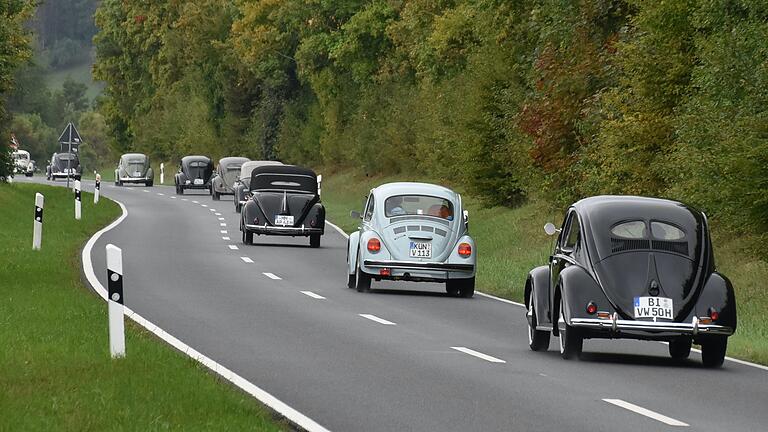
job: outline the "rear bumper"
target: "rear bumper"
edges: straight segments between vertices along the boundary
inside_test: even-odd
[[[469,272],[473,272],[475,267],[474,264],[459,264],[439,262],[422,262],[408,261],[386,260],[371,260],[367,259],[363,261],[365,267],[380,268],[388,268],[396,270],[429,270],[448,271]]]
[[[208,190],[210,186],[209,184],[198,185],[190,184],[181,184],[180,187],[186,190],[187,189]]]
[[[614,314],[610,319],[584,318],[572,318],[570,325],[576,327],[616,334],[652,336],[689,335],[695,336],[700,335],[718,335],[729,336],[734,333],[734,329],[730,327],[713,324],[703,324],[699,322],[698,318],[694,317],[690,323],[668,322],[657,322],[626,320],[618,319],[618,315]]]
[[[123,183],[143,183],[153,180],[147,177],[122,177],[118,180]]]
[[[71,178],[80,179],[82,175],[75,173],[70,173],[70,174],[59,172],[54,172],[49,175],[53,178],[67,178],[67,177]]]
[[[245,229],[249,232],[262,235],[274,235],[297,236],[321,235],[324,233],[324,229],[320,228],[292,227],[273,226],[265,225],[254,225],[246,224]]]

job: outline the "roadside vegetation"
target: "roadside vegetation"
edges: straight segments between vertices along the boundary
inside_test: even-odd
[[[516,208],[500,207],[489,207],[466,192],[463,187],[458,187],[469,211],[470,233],[477,242],[478,252],[477,290],[523,303],[524,285],[528,272],[534,267],[546,264],[553,248],[553,238],[546,235],[543,230],[544,223],[552,222],[559,226],[564,216],[564,208],[552,205],[550,200],[534,197]],[[729,338],[728,355],[768,365],[768,326],[764,318],[768,305],[768,293],[765,289],[765,282],[768,278],[768,265],[763,256],[756,256],[746,245],[750,242],[731,236],[718,221],[712,221],[715,253],[718,270],[730,278],[735,286],[739,321],[737,333]],[[371,188],[390,181],[435,181],[430,179],[401,176],[365,176],[353,171],[345,171],[332,174],[324,173],[322,196],[329,220],[349,233],[357,229],[359,221],[349,217],[350,210],[362,211],[364,200]]]
[[[127,358],[112,361],[109,351],[106,304],[81,283],[79,252],[85,241],[96,231],[116,218],[121,211],[114,202],[103,198],[98,205],[93,205],[91,193],[83,193],[83,220],[74,222],[72,193],[64,188],[16,183],[12,185],[0,185],[0,280],[2,284],[0,291],[0,398],[0,430],[244,430],[270,431],[288,429],[287,425],[275,421],[257,401],[222,382],[204,368],[156,339],[149,333],[127,321],[126,330]],[[45,195],[43,246],[41,251],[31,250],[34,195],[39,191]]]

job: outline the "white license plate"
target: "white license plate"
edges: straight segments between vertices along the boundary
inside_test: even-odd
[[[134,173],[134,177],[138,177],[142,174],[138,171],[137,171]]]
[[[194,179],[194,185],[202,185],[204,184],[203,179],[197,178],[198,179]]]
[[[673,319],[673,302],[671,298],[655,297],[634,297],[634,312],[635,318],[652,318]]]
[[[294,222],[294,216],[290,215],[277,215],[275,218],[275,225],[288,226],[293,226]]]
[[[410,241],[410,257],[415,258],[432,258],[432,243],[428,242]]]

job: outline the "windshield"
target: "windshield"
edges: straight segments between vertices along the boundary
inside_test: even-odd
[[[20,153],[15,153],[14,155],[14,159],[19,160],[29,160],[29,156],[28,154]]]
[[[385,200],[385,216],[392,217],[406,215],[420,215],[437,217],[451,221],[454,217],[453,210],[453,204],[447,199],[430,196],[420,195],[399,195],[390,197]]]

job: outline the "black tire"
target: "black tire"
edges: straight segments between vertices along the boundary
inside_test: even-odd
[[[153,187],[153,181],[148,181],[145,183],[146,187]]]
[[[677,360],[683,360],[688,358],[690,354],[692,342],[691,338],[687,337],[680,337],[670,341],[668,347],[671,358]]]
[[[537,320],[535,310],[533,303],[533,293],[530,294],[528,309],[531,316],[531,320],[528,324],[528,334],[529,348],[533,351],[548,351],[550,340],[550,332],[548,331],[536,330]]]
[[[115,186],[119,186],[119,182],[116,180],[115,179],[114,184]]]
[[[214,190],[213,189],[211,193],[212,199],[212,200],[217,201],[221,200],[220,199],[220,194],[218,193]]]
[[[723,336],[712,336],[701,342],[702,359],[703,365],[708,368],[720,368],[724,362],[727,348],[727,337]]]
[[[177,194],[180,195],[184,195],[184,190],[183,186],[179,185],[178,187],[177,185]]]
[[[123,186],[123,182],[121,181],[117,181],[117,186]]]
[[[460,280],[454,279],[448,279],[446,282],[446,292],[449,296],[453,296],[454,297],[458,296],[460,292],[460,288],[458,283],[456,283]]]
[[[243,240],[243,244],[248,245],[253,245],[253,233],[248,231],[247,229],[243,229],[242,240]]]
[[[358,252],[358,257],[357,261],[355,279],[356,277],[356,287],[357,291],[362,293],[370,291],[371,283],[371,276],[364,272],[360,268],[360,256]]]
[[[239,202],[237,202],[233,205],[235,205],[235,211],[238,213],[240,213],[242,209],[240,208],[242,207]]]
[[[564,323],[564,329],[559,330],[560,350],[562,358],[567,360],[572,359],[579,358],[581,354],[583,346],[583,338],[577,328],[572,327],[566,323]],[[559,320],[564,320],[563,310],[564,310],[562,297],[560,303],[558,326],[559,324]]]
[[[313,234],[311,235],[310,236],[310,247],[313,248],[320,248],[321,236],[320,234]]]
[[[348,280],[347,284],[348,288],[353,289],[351,288],[356,288],[356,275],[354,274],[350,274],[352,275],[348,275]]]
[[[465,279],[459,279],[460,282],[459,287],[459,296],[463,298],[471,298],[474,296],[475,288],[475,277]]]

